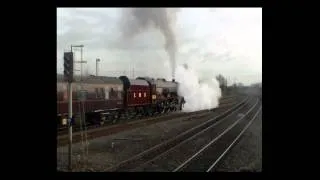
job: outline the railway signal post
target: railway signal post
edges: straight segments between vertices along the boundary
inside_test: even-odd
[[[79,61],[75,61],[75,63],[80,63],[81,68],[80,73],[80,81],[82,81],[82,71],[83,67],[82,69],[83,65],[81,64],[86,63],[88,62],[84,61],[83,60],[83,51],[84,45],[71,45],[71,52],[73,52],[73,48],[80,48],[81,52],[80,50],[81,54],[81,60]]]
[[[66,82],[67,80],[68,84],[68,120],[69,138],[69,150],[68,154],[69,166],[69,170],[72,170],[72,91],[73,73],[73,63],[74,65],[73,58],[73,52],[65,52],[64,55],[64,77]]]

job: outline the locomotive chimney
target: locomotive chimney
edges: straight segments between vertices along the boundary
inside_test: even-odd
[[[175,82],[175,79],[173,77],[172,82]]]

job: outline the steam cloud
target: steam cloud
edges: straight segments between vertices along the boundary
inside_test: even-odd
[[[175,74],[174,70],[176,69],[176,55],[177,47],[175,35],[173,30],[171,24],[175,19],[175,11],[170,11],[170,8],[125,8],[123,14],[124,21],[124,26],[122,29],[124,38],[131,38],[147,29],[152,26],[160,30],[164,36],[166,41],[165,48],[168,54],[171,63],[172,77],[173,79]],[[178,9],[173,9],[176,10]]]
[[[183,111],[188,112],[214,108],[218,106],[221,95],[221,90],[218,82],[215,77],[208,81],[204,80],[200,81],[197,75],[194,70],[185,64],[177,67],[175,74],[176,80],[180,83],[178,89],[178,95],[183,96],[186,102],[184,105]]]
[[[146,30],[150,27],[154,27],[160,30],[160,31],[164,36],[166,41],[165,48],[168,54],[171,63],[172,77],[179,82],[178,93],[181,96],[183,96],[186,102],[184,105],[183,111],[187,111],[187,112],[214,108],[218,106],[219,100],[221,96],[221,90],[218,81],[214,78],[208,81],[202,80],[200,81],[196,73],[189,66],[185,64],[181,66],[177,67],[176,64],[176,53],[177,49],[176,38],[171,24],[175,19],[175,13],[178,11],[170,11],[177,9],[165,8],[126,8],[123,12],[123,23],[122,32],[123,38],[132,38],[138,34]]]

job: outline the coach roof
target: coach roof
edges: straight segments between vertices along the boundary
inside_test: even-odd
[[[82,82],[85,83],[89,83],[98,84],[102,83],[109,84],[122,84],[122,81],[116,77],[100,76],[95,76],[89,75],[91,76],[82,76]],[[57,74],[57,82],[63,82],[64,80],[64,78],[62,74]],[[80,82],[81,78],[79,75],[75,75],[74,78],[75,82]]]

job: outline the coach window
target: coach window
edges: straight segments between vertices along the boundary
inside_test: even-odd
[[[89,94],[87,90],[84,90],[84,99],[88,99]]]
[[[64,99],[64,93],[62,92],[58,92],[57,97],[58,102],[59,101],[63,101]]]
[[[76,90],[76,88],[73,92],[72,90],[72,98],[73,100],[77,100],[78,98],[78,94]]]
[[[105,95],[104,88],[100,88],[100,90],[102,98],[105,98]]]
[[[141,92],[139,92],[139,98],[141,98]]]
[[[105,92],[104,90],[104,99],[108,100],[109,98],[110,100],[110,93],[108,89],[109,88],[104,88]]]
[[[98,88],[95,88],[96,96],[96,98],[99,98],[100,97],[99,94]]]
[[[109,94],[110,99],[114,99],[115,97],[115,93],[113,88],[110,88],[110,96]]]
[[[146,97],[146,92],[144,92],[144,97]]]
[[[134,98],[136,98],[136,93],[134,91]]]

